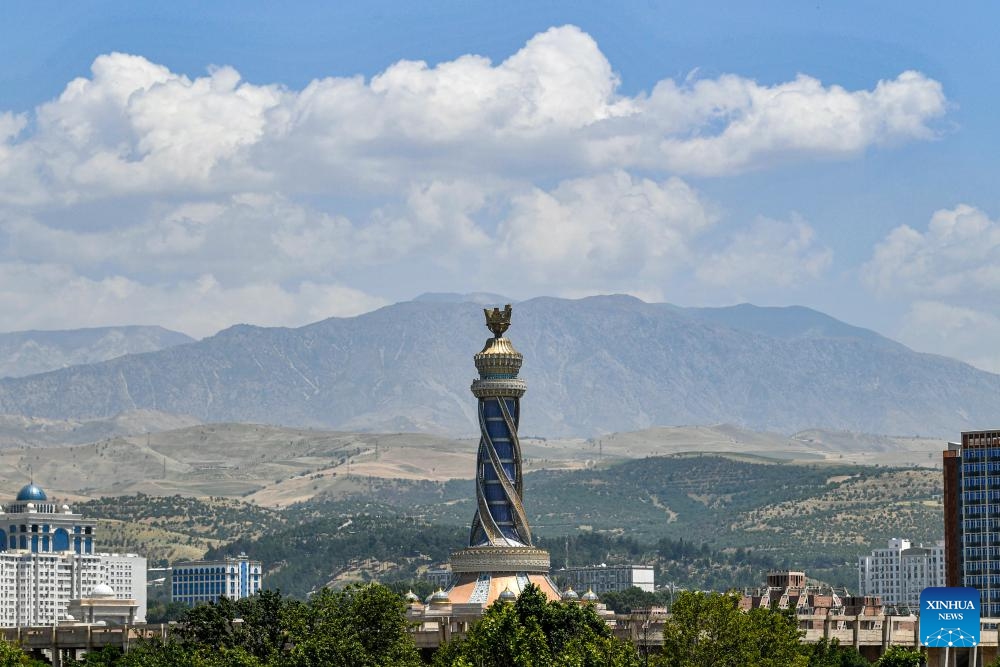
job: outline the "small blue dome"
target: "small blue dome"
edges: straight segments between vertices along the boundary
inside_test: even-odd
[[[43,490],[33,483],[24,486],[17,494],[16,501],[22,502],[43,501],[47,501],[47,496]]]

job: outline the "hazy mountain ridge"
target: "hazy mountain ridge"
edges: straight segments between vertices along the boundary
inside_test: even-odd
[[[783,339],[813,338],[856,339],[897,350],[906,350],[905,346],[884,337],[873,331],[847,324],[818,311],[800,306],[776,307],[762,307],[747,303],[728,307],[680,308],[679,311],[701,321],[740,330]]]
[[[152,410],[133,410],[110,417],[85,420],[56,420],[16,415],[0,415],[0,449],[22,447],[50,447],[90,443],[109,438],[139,434],[163,432],[195,425],[201,422],[190,416],[169,414]]]
[[[855,328],[808,309],[762,309],[747,305],[726,309],[683,309],[667,304],[647,304],[631,297],[613,296],[571,300],[541,297],[518,304],[509,337],[526,358],[521,375],[528,383],[521,433],[544,436],[589,435],[646,428],[653,425],[731,423],[752,429],[791,432],[816,427],[873,433],[916,434],[953,437],[963,429],[988,427],[1000,410],[1000,377],[942,357],[917,353],[867,330]],[[475,402],[467,388],[475,373],[471,358],[488,337],[478,305],[446,299],[395,304],[354,318],[333,318],[295,329],[236,326],[196,343],[28,377],[0,381],[0,412],[58,418],[103,417],[139,407],[192,415],[204,421],[245,421],[383,431],[420,430],[475,435]]]
[[[125,355],[159,350],[195,341],[187,335],[157,326],[121,326],[55,331],[33,330],[0,334],[0,377],[22,377],[46,372],[75,365],[97,363]]]

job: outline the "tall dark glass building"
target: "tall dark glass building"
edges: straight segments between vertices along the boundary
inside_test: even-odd
[[[948,450],[944,452],[944,500],[946,581],[948,586],[965,586],[979,589],[981,599],[981,616],[986,617],[1000,617],[1000,431],[972,431],[962,433],[961,443],[950,443]]]

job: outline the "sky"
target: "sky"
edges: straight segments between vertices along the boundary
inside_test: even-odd
[[[235,323],[294,327],[331,316],[351,316],[426,292],[493,292],[516,298],[622,293],[687,306],[806,305],[922,350],[1000,372],[1000,123],[1000,74],[995,35],[1000,7],[989,3],[849,2],[675,3],[671,2],[163,3],[13,1],[0,4],[0,331],[153,323],[203,338]]]

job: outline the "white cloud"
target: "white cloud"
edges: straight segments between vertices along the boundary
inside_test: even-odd
[[[97,57],[92,66],[92,77],[74,79],[58,99],[37,108],[37,131],[24,141],[26,165],[32,169],[37,190],[69,201],[134,192],[225,191],[261,174],[248,160],[235,160],[241,148],[258,142],[263,136],[267,113],[281,102],[284,93],[278,86],[256,86],[241,82],[239,74],[230,67],[214,68],[208,76],[191,80],[138,56],[114,53]]]
[[[4,144],[13,139],[23,130],[27,123],[27,119],[25,114],[14,114],[11,112],[0,113],[0,145]]]
[[[510,214],[499,224],[498,233],[500,259],[514,266],[537,285],[563,290],[600,286],[615,289],[637,288],[649,279],[667,276],[690,263],[690,242],[714,223],[716,216],[689,185],[676,178],[660,182],[633,177],[620,171],[595,177],[567,180],[549,192],[536,188],[512,198]]]
[[[898,334],[900,340],[918,349],[955,357],[985,369],[1000,372],[1000,354],[996,344],[1000,329],[1000,221],[993,220],[983,211],[971,205],[961,204],[953,208],[935,211],[924,232],[904,224],[894,229],[875,248],[872,258],[863,268],[862,279],[876,294],[886,299],[901,300],[913,299]]]
[[[1000,339],[1000,318],[997,314],[951,305],[937,301],[919,300],[912,304],[904,319],[899,334],[901,341],[915,349],[932,351],[936,353],[963,360],[982,369],[1000,373],[1000,349],[995,342]]]
[[[787,222],[760,217],[748,228],[735,232],[721,251],[710,253],[700,261],[695,274],[700,281],[710,286],[726,288],[743,297],[755,291],[776,287],[787,288],[799,286],[808,281],[817,279],[832,263],[832,250],[818,243],[813,229],[797,215]]]
[[[754,81],[731,75],[681,86],[670,80],[659,83],[651,94],[644,115],[669,122],[659,147],[662,154],[649,159],[677,171],[711,174],[725,173],[807,156],[836,157],[856,154],[872,146],[934,137],[928,122],[944,114],[948,105],[941,85],[918,72],[906,71],[895,79],[879,81],[873,90],[848,91],[839,86],[824,86],[819,80],[801,74],[792,82],[763,87]]]
[[[431,67],[420,61],[400,61],[367,82],[360,77],[316,79],[301,91],[243,82],[235,68],[214,67],[207,76],[190,79],[136,55],[113,53],[95,59],[90,77],[72,80],[59,98],[37,108],[34,129],[23,132],[23,118],[0,114],[0,135],[9,144],[0,155],[0,168],[19,176],[0,185],[0,202],[67,202],[132,193],[229,193],[240,191],[328,192],[333,188],[405,189],[413,174],[445,180],[476,174],[508,178],[533,174],[564,178],[586,170],[642,167],[680,173],[718,174],[758,167],[782,159],[852,155],[871,146],[933,137],[929,123],[946,112],[947,102],[939,83],[916,72],[906,72],[869,90],[850,91],[804,76],[769,87],[735,75],[691,82],[660,81],[648,95],[620,96],[617,76],[591,36],[568,25],[536,35],[522,49],[498,65],[473,54]]]
[[[0,259],[61,263],[88,273],[103,271],[150,280],[190,279],[208,270],[227,282],[254,279],[285,281],[339,279],[358,267],[390,264],[417,252],[437,255],[448,264],[448,256],[470,251],[489,242],[489,238],[471,217],[486,206],[490,191],[474,183],[460,182],[433,182],[413,187],[404,201],[368,212],[363,220],[355,221],[340,215],[333,215],[278,195],[241,194],[206,202],[192,202],[155,207],[149,214],[126,225],[92,230],[46,224],[26,215],[5,216],[0,209]]]
[[[617,171],[559,182],[550,189],[500,181],[486,186],[472,181],[428,182],[413,187],[401,201],[371,210],[361,220],[330,214],[279,195],[240,194],[223,199],[153,207],[145,217],[124,228],[78,229],[55,227],[28,216],[0,217],[0,261],[26,266],[60,267],[60,279],[48,282],[84,286],[69,299],[80,304],[98,303],[87,316],[108,318],[126,303],[145,303],[136,313],[149,314],[156,303],[165,321],[182,321],[188,329],[203,332],[241,311],[243,285],[253,294],[265,288],[280,291],[253,323],[298,322],[301,311],[318,309],[309,300],[322,303],[321,293],[300,288],[293,292],[303,301],[298,310],[290,308],[278,285],[353,285],[377,294],[387,285],[408,285],[410,294],[444,284],[480,285],[513,295],[541,293],[574,296],[610,291],[631,293],[649,299],[662,298],[664,284],[680,273],[695,271],[697,279],[715,289],[769,285],[782,287],[819,274],[829,261],[829,252],[815,244],[810,227],[801,222],[758,221],[750,229],[732,231],[728,246],[715,250],[705,234],[720,224],[715,206],[676,176],[659,182]],[[213,294],[227,294],[238,301],[233,312],[220,302],[201,302],[212,314],[201,327],[188,322],[202,310],[173,295],[202,284],[205,274],[213,276]],[[102,306],[109,292],[118,296],[110,313]],[[706,255],[713,267],[727,272],[703,273]]]
[[[912,295],[920,297],[947,297],[971,303],[986,297],[995,298],[1000,292],[1000,222],[992,220],[982,211],[972,206],[961,204],[950,210],[940,210],[934,213],[925,233],[906,225],[898,226],[876,247],[873,257],[864,268],[864,278],[869,285],[882,295]]]
[[[384,300],[342,285],[302,282],[289,289],[272,282],[250,282],[235,286],[224,286],[210,274],[168,285],[146,285],[120,275],[109,276],[96,280],[77,275],[69,267],[51,264],[0,263],[0,329],[9,330],[63,328],[71,321],[75,327],[129,324],[158,324],[199,337],[211,334],[234,323],[249,322],[264,326],[297,326],[332,316],[349,316],[368,311],[385,304]]]
[[[807,77],[767,86],[739,76],[660,82],[648,94],[622,95],[617,74],[594,40],[578,28],[566,26],[541,32],[501,63],[471,54],[438,64],[401,60],[372,78],[329,76],[293,91],[279,84],[245,82],[232,66],[211,67],[205,76],[187,77],[137,55],[113,53],[96,57],[89,76],[69,81],[61,95],[25,115],[0,111],[0,274],[9,280],[0,289],[0,327],[69,326],[126,321],[155,322],[202,334],[240,319],[263,324],[289,324],[382,303],[374,294],[414,293],[428,289],[490,289],[513,294],[623,292],[655,297],[681,271],[718,290],[755,284],[785,287],[823,272],[830,259],[804,223],[758,223],[749,230],[724,230],[714,206],[679,175],[726,174],[788,160],[850,156],[875,146],[932,138],[932,124],[948,107],[939,83],[913,71],[854,92]],[[706,256],[725,271],[695,272]],[[32,309],[30,303],[47,295],[52,308]],[[724,246],[720,249],[706,239],[708,229]]]

